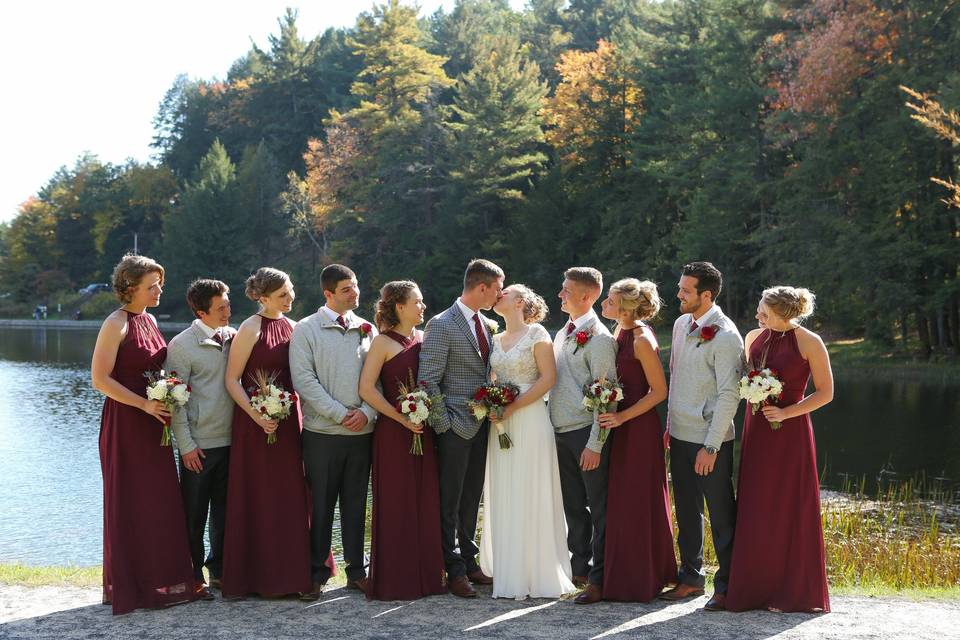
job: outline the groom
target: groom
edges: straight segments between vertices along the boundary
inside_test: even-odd
[[[603,376],[611,380],[616,377],[616,342],[592,309],[602,291],[602,274],[592,267],[575,267],[567,269],[559,296],[562,302],[561,310],[569,314],[569,322],[557,334],[554,341],[554,351],[557,361],[557,381],[550,395],[549,410],[555,432],[562,494],[568,530],[567,539],[570,552],[574,585],[586,587],[574,601],[579,604],[592,604],[602,599],[605,533],[605,517],[610,446],[599,441],[600,428],[596,415],[582,407],[583,386]]]
[[[705,578],[703,567],[703,505],[706,500],[719,567],[714,579],[714,594],[704,607],[708,611],[724,610],[733,544],[736,510],[733,483],[734,418],[739,402],[738,385],[744,346],[737,328],[715,302],[722,288],[722,274],[710,262],[694,262],[684,266],[678,285],[681,315],[675,322],[672,338],[667,428],[670,452],[670,467],[679,533],[678,544],[681,560],[678,586],[660,595],[663,600],[677,600],[703,595]]]
[[[431,423],[438,435],[441,523],[442,546],[450,593],[460,597],[477,597],[471,584],[492,584],[492,579],[482,573],[477,560],[478,549],[475,540],[479,505],[483,490],[489,425],[486,420],[479,424],[468,411],[467,402],[479,387],[489,381],[489,357],[492,344],[491,321],[478,312],[492,308],[502,295],[504,272],[489,260],[474,259],[467,266],[461,295],[449,309],[431,319],[426,327],[420,355],[419,378],[426,383],[430,395],[443,394],[443,409]]]

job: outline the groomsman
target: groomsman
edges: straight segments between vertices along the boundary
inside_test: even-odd
[[[169,342],[164,370],[173,371],[191,387],[191,394],[185,409],[172,412],[171,425],[180,454],[180,479],[195,579],[200,586],[204,582],[202,570],[205,564],[210,574],[210,585],[219,589],[223,565],[223,546],[232,422],[234,404],[225,387],[224,378],[231,340],[236,332],[228,326],[231,314],[228,286],[220,280],[198,279],[189,286],[186,296],[188,304],[196,318],[190,326]],[[210,518],[209,535],[210,552],[205,556],[203,536],[209,513]],[[214,598],[204,586],[201,591],[206,599]]]
[[[678,586],[660,595],[664,600],[677,600],[703,595],[705,580],[703,565],[703,504],[706,499],[719,568],[714,579],[714,594],[704,607],[711,611],[724,609],[733,545],[736,511],[733,483],[734,418],[739,402],[738,383],[743,357],[743,341],[736,327],[715,302],[722,288],[722,274],[710,262],[694,262],[684,266],[678,285],[681,315],[675,322],[672,339],[667,427],[671,473],[679,532],[678,540],[681,562]]]
[[[605,527],[609,453],[613,438],[611,433],[607,446],[599,441],[600,428],[597,416],[582,407],[584,385],[602,377],[613,380],[616,376],[616,343],[592,308],[602,293],[602,274],[592,267],[573,267],[565,272],[562,288],[558,296],[562,302],[561,309],[569,315],[568,323],[557,334],[554,341],[554,350],[557,361],[557,381],[550,395],[549,409],[556,436],[557,452],[564,509],[568,528],[567,537],[570,552],[574,585],[586,587],[574,601],[579,604],[592,604],[602,599]]]
[[[326,563],[330,553],[335,505],[339,502],[343,551],[346,563],[347,588],[366,591],[367,580],[364,559],[364,542],[367,490],[370,478],[373,428],[377,412],[360,398],[358,388],[362,366],[376,332],[370,323],[352,312],[358,307],[359,293],[357,277],[346,265],[330,264],[321,272],[321,283],[326,304],[297,324],[292,334],[289,355],[293,385],[300,398],[303,415],[302,450],[306,478],[312,494],[311,555],[312,591],[301,595],[304,600],[317,600],[332,571]]]

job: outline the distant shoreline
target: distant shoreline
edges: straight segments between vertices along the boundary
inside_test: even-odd
[[[0,328],[48,329],[89,330],[99,330],[104,320],[77,320],[55,319],[45,320],[23,319],[0,319]],[[180,331],[188,327],[190,323],[160,320],[158,324],[162,331]]]

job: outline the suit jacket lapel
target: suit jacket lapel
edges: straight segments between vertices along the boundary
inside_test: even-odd
[[[463,331],[479,358],[480,356],[479,347],[474,333],[468,324],[466,319],[456,303],[450,308],[450,313],[452,313],[455,324]]]

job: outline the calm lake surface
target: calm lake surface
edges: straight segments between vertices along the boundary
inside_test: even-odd
[[[97,332],[78,330],[0,328],[0,562],[18,562],[33,565],[99,565],[102,561],[102,490],[98,451],[99,418],[104,398],[91,388],[88,367]],[[847,376],[838,371],[835,402],[812,415],[818,443],[818,460],[826,486],[841,488],[847,479],[855,483],[865,476],[869,488],[888,478],[904,479],[924,473],[928,482],[960,494],[960,383],[944,384],[871,380],[869,375]]]

